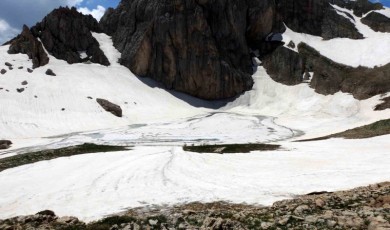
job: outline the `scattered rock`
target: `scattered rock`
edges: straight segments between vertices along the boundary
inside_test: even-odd
[[[9,70],[13,70],[13,67],[9,66],[9,68],[8,66]]]
[[[30,73],[34,72],[33,71],[32,69],[28,68],[27,67],[27,72]]]
[[[3,75],[8,71],[4,69],[1,69],[0,73]]]
[[[102,108],[108,112],[109,112],[118,117],[122,117],[122,111],[121,107],[107,100],[98,98],[96,100],[102,107]]]
[[[26,89],[22,88],[18,88],[15,90],[19,93],[21,93]]]
[[[23,69],[25,67],[21,66],[19,67],[17,68],[19,69]]]
[[[27,85],[29,83],[26,81],[24,81],[20,84],[23,85]]]
[[[5,62],[5,65],[8,67],[12,67],[13,65],[8,62]]]
[[[47,70],[45,73],[47,75],[52,76],[56,76],[56,74],[52,71],[54,70],[48,69]]]
[[[36,95],[34,95],[34,98],[38,98],[38,96]]]
[[[89,99],[94,99],[90,96],[86,97]]]
[[[375,111],[379,111],[383,110],[390,109],[390,96],[388,97],[382,98],[381,101],[384,101],[380,104],[379,104],[375,107]]]
[[[62,108],[61,111],[65,111],[65,108]]]
[[[0,140],[0,150],[8,149],[12,144],[12,142],[8,140]]]
[[[295,43],[292,41],[290,41],[287,46],[293,49],[297,48],[296,47]]]

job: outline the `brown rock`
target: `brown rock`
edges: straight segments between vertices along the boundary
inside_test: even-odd
[[[121,107],[107,100],[98,98],[96,100],[102,107],[102,108],[108,112],[109,112],[118,117],[122,117],[122,111]]]

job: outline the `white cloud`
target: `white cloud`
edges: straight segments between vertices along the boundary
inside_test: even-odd
[[[10,26],[8,22],[0,18],[0,45],[8,41],[14,37],[19,33],[19,30],[14,28]]]
[[[77,10],[83,14],[87,15],[91,15],[99,21],[101,21],[100,20],[104,14],[106,10],[103,6],[99,5],[98,5],[96,9],[91,10],[86,7],[81,7]]]

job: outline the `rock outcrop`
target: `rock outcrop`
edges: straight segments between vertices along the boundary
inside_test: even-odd
[[[30,29],[26,26],[23,27],[22,33],[4,45],[10,45],[8,53],[13,54],[20,53],[27,54],[33,63],[33,69],[45,65],[50,61],[44,49],[45,48],[52,55],[58,59],[64,60],[71,64],[76,63],[80,63],[88,61],[101,64],[106,66],[110,65],[109,61],[101,49],[97,40],[92,36],[92,32],[101,32],[98,22],[90,15],[87,16],[80,13],[74,8],[64,8],[62,7],[53,11],[45,17],[42,21],[38,23]],[[81,57],[80,53],[86,53],[86,58]]]
[[[377,32],[385,32],[390,33],[390,18],[389,18],[382,14],[375,12],[371,12],[361,20],[362,22],[363,23],[367,25],[372,29]]]
[[[101,107],[108,112],[109,112],[118,117],[122,117],[122,111],[121,107],[107,100],[98,98],[96,100]]]
[[[27,54],[30,59],[32,60],[33,68],[36,68],[48,64],[49,60],[48,56],[45,51],[41,43],[31,32],[29,28],[25,25],[24,24],[22,33],[12,40],[9,43],[10,46],[8,52],[10,54],[16,54],[18,53]]]
[[[313,48],[304,43],[298,44],[298,52],[282,47],[277,48],[274,52],[268,55],[263,58],[263,64],[266,69],[268,74],[276,81],[288,85],[294,85],[302,83],[305,80],[304,75],[309,72],[315,73],[311,77],[310,85],[318,93],[325,95],[334,94],[340,91],[346,93],[350,93],[357,99],[361,100],[369,98],[373,96],[389,92],[390,90],[390,63],[383,66],[371,68],[363,67],[352,67],[337,63],[323,56]]]
[[[165,87],[190,94],[194,96],[206,99],[218,99],[232,97],[250,89],[253,85],[252,74],[252,65],[248,42],[264,41],[266,36],[280,27],[280,22],[276,21],[276,4],[271,0],[241,1],[237,0],[227,1],[196,0],[160,1],[134,0],[136,1],[122,1],[117,10],[110,9],[101,20],[100,24],[105,32],[113,36],[114,45],[122,54],[121,63],[140,76],[148,76],[164,84]]]
[[[60,8],[53,11],[45,17],[42,21],[31,28],[32,34],[40,39],[44,45],[47,51],[55,57],[66,61],[70,64],[75,63],[80,63],[89,60],[94,63],[97,63],[108,66],[110,63],[99,46],[99,44],[96,39],[92,36],[91,32],[101,32],[97,21],[90,15],[87,16],[80,13],[74,8]],[[84,59],[80,57],[80,52],[85,52],[88,56],[88,58]]]
[[[287,0],[280,0],[278,6],[279,6],[278,10],[280,13],[283,20],[289,28],[296,32],[305,33],[322,37],[325,39],[330,39],[338,37],[357,39],[362,39],[363,35],[359,33],[355,26],[350,20],[354,20],[351,15],[346,14],[347,18],[341,15],[331,4],[335,4],[347,7],[347,6],[343,0],[293,0],[295,1]]]

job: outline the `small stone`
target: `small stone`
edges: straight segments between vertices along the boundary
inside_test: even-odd
[[[278,224],[283,225],[283,226],[287,224],[291,217],[292,216],[283,216],[278,222]]]
[[[65,111],[65,108],[62,108],[61,111]]]
[[[23,85],[27,85],[29,83],[26,81],[24,81],[20,84]]]
[[[18,88],[15,90],[19,93],[21,93],[26,89],[22,88]]]
[[[300,215],[305,214],[303,213],[310,210],[310,207],[307,205],[302,205],[298,206],[294,211],[295,216],[296,215]]]
[[[5,65],[9,67],[10,67],[14,66],[8,62],[5,62]]]
[[[21,67],[18,67],[18,69],[23,69],[23,66],[19,66]]]
[[[3,68],[0,72],[3,76],[7,71],[4,69]]]
[[[149,219],[149,221],[148,221],[150,225],[155,226],[153,225],[157,225],[158,221],[158,220]]]
[[[56,74],[52,71],[54,70],[48,69],[47,70],[45,73],[47,75],[52,76],[56,76]]]
[[[32,69],[28,68],[27,67],[27,72],[30,73],[34,72],[33,71]]]
[[[316,206],[321,208],[325,206],[325,203],[321,198],[317,198],[315,201]]]
[[[311,215],[310,216],[306,216],[305,218],[305,222],[312,223],[316,223],[318,221],[318,217]]]
[[[296,47],[295,43],[292,41],[290,41],[287,46],[293,49]]]
[[[13,70],[13,67],[9,66],[9,68],[8,66],[9,70]]]
[[[338,223],[336,221],[332,220],[327,220],[326,223],[328,227],[332,228]]]

